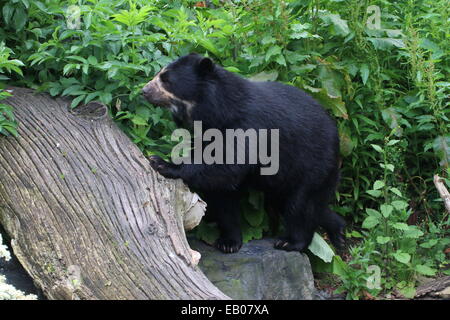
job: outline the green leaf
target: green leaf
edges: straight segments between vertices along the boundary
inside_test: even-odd
[[[432,51],[433,52],[439,52],[443,50],[439,47],[439,45],[432,41],[428,39],[424,38],[425,39],[421,39],[421,41],[419,45],[421,48]]]
[[[197,238],[202,240],[211,245],[219,238],[219,230],[213,224],[202,221],[195,229],[195,233]]]
[[[3,129],[4,128],[13,135],[13,136],[18,137],[19,135],[16,128],[17,128],[17,125],[14,123],[11,124],[13,125],[3,125]]]
[[[240,73],[240,69],[236,68],[238,67],[231,66],[227,66],[229,67],[224,67],[225,70],[235,73]]]
[[[410,262],[411,258],[410,254],[409,254],[405,252],[400,251],[402,250],[397,250],[396,252],[392,254],[395,259],[399,262],[403,263],[404,264],[408,264]]]
[[[9,25],[12,17],[14,13],[15,9],[15,7],[11,5],[13,4],[7,2],[3,7],[2,11],[3,13],[3,18],[6,25]]]
[[[93,13],[92,12],[88,12],[83,18],[84,23],[85,27],[85,29],[89,29],[90,27],[91,26]]]
[[[348,112],[344,102],[340,96],[336,96],[332,95],[324,88],[316,88],[308,86],[304,86],[303,90],[304,89],[310,92],[312,96],[318,100],[324,107],[331,110],[336,117],[340,117],[348,120]]]
[[[89,56],[87,60],[90,64],[95,65],[99,64],[98,63],[98,61],[96,57],[94,56]]]
[[[25,7],[27,10],[29,8],[30,4],[28,0],[21,0],[22,3]]]
[[[428,241],[421,244],[420,243],[420,247],[427,248],[429,249],[430,248],[434,247],[438,242],[438,240],[436,239],[432,239]]]
[[[61,91],[62,87],[56,86],[52,87],[51,87],[49,91],[49,92],[51,96],[55,96],[59,94]]]
[[[369,208],[368,209],[367,207],[366,212],[368,215],[368,216],[372,216],[378,219],[380,219],[382,216],[379,211]]]
[[[360,72],[363,83],[365,85],[368,79],[370,71],[369,68],[367,64],[363,64],[360,69]]]
[[[276,81],[276,80],[278,77],[278,71],[274,70],[270,70],[272,71],[264,71],[256,74],[250,77],[249,80],[256,81],[262,81],[260,82],[267,81]]]
[[[24,27],[28,20],[28,16],[26,11],[22,8],[16,8],[16,10],[14,16],[12,20],[16,29],[16,31],[21,31]]]
[[[63,69],[63,75],[68,75],[72,69],[75,69],[81,65],[77,64],[67,64]]]
[[[87,63],[87,60],[84,58],[79,56],[71,55],[72,56],[67,56],[67,58],[78,61],[79,62],[83,63]]]
[[[366,229],[370,229],[374,227],[380,223],[379,219],[373,216],[369,216],[363,221],[362,226],[362,227]]]
[[[13,108],[11,106],[4,104],[0,104],[0,119],[2,119],[2,116],[7,116],[5,117],[12,121],[14,120]]]
[[[197,42],[204,48],[212,53],[216,56],[220,57],[221,56],[220,51],[219,51],[211,40],[206,38],[199,38],[201,39],[197,39]]]
[[[342,123],[339,127],[340,148],[340,154],[344,156],[345,157],[350,156],[355,146],[355,144],[351,138],[351,135],[350,130],[342,121]]]
[[[136,115],[132,118],[131,119],[132,123],[136,125],[140,125],[144,126],[148,125],[147,121],[143,117]]]
[[[402,197],[402,194],[398,188],[393,187],[388,189],[390,190],[390,191],[400,197]]]
[[[333,258],[332,267],[332,273],[333,273],[342,277],[343,277],[349,274],[353,269],[350,267],[349,267],[347,263],[343,261],[341,257],[339,255],[335,255]]]
[[[361,238],[365,237],[359,232],[355,230],[351,230],[353,231],[349,234],[347,234],[348,237]]]
[[[276,56],[280,54],[281,54],[281,47],[277,46],[271,46],[267,52],[266,51],[265,60],[266,62],[269,61],[272,56]]]
[[[100,95],[100,92],[92,92],[87,95],[84,103],[87,104]]]
[[[389,242],[391,239],[391,237],[379,236],[378,235],[376,239],[377,243],[381,244],[385,244]]]
[[[112,94],[109,92],[102,92],[100,95],[100,101],[105,104],[108,105],[110,102],[111,104],[112,98]]]
[[[343,36],[347,36],[350,32],[350,30],[348,26],[347,21],[342,19],[339,14],[335,14],[329,13],[327,12],[320,15],[320,18],[327,24],[332,26],[332,32],[333,32],[337,35]]]
[[[341,91],[345,85],[345,83],[342,74],[337,70],[336,65],[332,62],[325,61],[318,66],[318,76],[320,80],[322,86],[326,91],[329,96],[334,97],[342,97]]]
[[[392,212],[394,208],[392,205],[387,204],[383,204],[380,206],[380,210],[382,214],[385,218],[388,218]]]
[[[394,206],[395,209],[400,211],[406,209],[409,205],[406,201],[398,200],[394,201],[393,200],[391,204]]]
[[[399,142],[401,141],[399,140],[390,140],[387,144],[387,146],[392,146],[398,143]]]
[[[407,238],[413,239],[417,239],[423,236],[425,234],[416,226],[409,226],[408,230],[404,231],[404,237]]]
[[[305,24],[295,23],[296,24],[291,24],[291,31],[292,31],[289,37],[292,39],[301,39],[311,37],[312,35],[307,31],[310,27],[310,25],[309,24]]]
[[[374,48],[378,50],[389,51],[393,48],[405,48],[405,45],[402,39],[388,38],[368,38],[369,41],[373,44]]]
[[[262,233],[263,229],[259,227],[256,227],[256,228],[244,223],[241,227],[242,227],[242,232],[243,242],[246,243],[251,240],[254,239],[258,239],[262,238]]]
[[[383,193],[379,190],[367,190],[366,192],[370,195],[376,198],[380,197],[382,194]]]
[[[445,168],[449,168],[450,158],[450,135],[445,135],[447,136],[438,136],[433,142],[433,149],[435,153],[440,160],[440,165]]]
[[[333,258],[335,255],[332,249],[331,248],[327,243],[319,234],[316,233],[315,232],[311,243],[308,248],[312,253],[327,263],[331,262]]]
[[[383,119],[390,128],[391,129],[395,129],[394,135],[398,137],[401,137],[403,133],[403,129],[400,125],[400,121],[402,120],[402,117],[394,108],[390,107],[392,108],[387,108],[382,110],[381,112],[382,116]]]
[[[417,265],[414,267],[415,271],[416,271],[421,274],[427,276],[435,276],[437,272],[437,270],[428,266],[424,265]]]
[[[130,9],[128,10],[121,10],[120,13],[112,15],[112,16],[115,20],[120,22],[128,26],[129,27],[136,26],[141,23],[145,21],[147,17],[149,12],[154,9],[154,7],[146,6],[141,7],[143,8],[137,9],[135,4],[132,4]]]
[[[376,180],[373,186],[374,191],[375,190],[378,190],[384,187],[385,185],[386,184],[382,181],[380,180]]]
[[[383,153],[383,150],[379,145],[371,144],[372,148],[376,150],[377,152],[382,153]]]
[[[251,226],[257,228],[255,227],[260,227],[264,219],[264,213],[262,210],[258,211],[254,210],[244,210],[243,214],[245,219],[250,225]]]
[[[407,298],[411,299],[415,297],[416,293],[416,289],[415,289],[413,284],[408,284],[410,285],[399,287],[398,289],[402,295],[406,298]]]
[[[64,96],[73,94],[73,93],[81,90],[82,88],[82,86],[80,85],[73,85],[69,87],[64,90],[62,94]]]
[[[280,54],[280,55],[277,56],[275,60],[275,62],[276,62],[281,65],[286,66],[287,66],[286,64],[286,60],[284,56]]]
[[[83,99],[85,99],[86,96],[85,95],[81,95],[77,97],[76,97],[72,102],[70,107],[73,108],[77,107]]]
[[[406,231],[408,230],[410,226],[405,223],[397,222],[392,225],[392,227],[398,230]]]

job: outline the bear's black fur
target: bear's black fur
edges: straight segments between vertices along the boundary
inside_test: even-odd
[[[167,178],[182,178],[187,185],[204,193],[209,211],[213,211],[221,233],[215,247],[224,252],[237,252],[242,244],[239,209],[239,199],[243,189],[249,186],[264,192],[267,211],[281,214],[287,234],[274,244],[277,249],[303,251],[310,245],[315,230],[320,226],[324,228],[334,246],[340,248],[343,242],[344,220],[327,206],[333,197],[339,178],[338,158],[339,150],[339,138],[335,122],[312,97],[295,87],[275,82],[253,82],[225,70],[208,59],[196,54],[191,54],[180,58],[163,69],[143,90],[144,97],[152,103],[171,108],[177,124],[190,126],[195,121],[202,121],[203,129],[216,128],[223,132],[227,129],[279,129],[279,172],[274,175],[260,175],[261,164],[176,164],[169,163],[156,156],[149,157],[152,167]]]

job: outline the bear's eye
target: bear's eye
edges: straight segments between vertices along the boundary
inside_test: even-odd
[[[160,77],[161,81],[165,83],[169,83],[170,82],[168,77],[168,73],[166,72],[165,72],[161,74]]]

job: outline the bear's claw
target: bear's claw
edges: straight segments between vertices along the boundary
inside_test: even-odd
[[[169,178],[173,179],[177,178],[176,173],[173,169],[174,169],[174,165],[168,162],[167,162],[160,157],[156,155],[151,155],[153,156],[148,157],[148,159],[152,168],[163,176],[167,178]]]
[[[154,155],[153,155],[148,158],[150,164],[154,170],[159,171],[158,169],[162,169],[163,168],[165,163],[166,163],[161,157]]]
[[[240,241],[229,239],[223,239],[219,238],[215,243],[215,247],[224,253],[235,253],[239,251],[242,246],[242,241]]]
[[[297,251],[302,252],[307,249],[307,248],[304,243],[300,241],[298,242],[292,242],[285,238],[282,238],[275,242],[274,247],[274,248],[287,251]]]

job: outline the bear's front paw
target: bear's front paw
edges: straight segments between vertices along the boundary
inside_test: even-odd
[[[167,162],[160,157],[155,155],[151,155],[148,159],[152,168],[163,176],[167,178],[177,178],[175,174],[174,173],[174,165],[168,162]]]
[[[306,251],[307,247],[304,242],[300,241],[292,241],[286,238],[281,238],[275,242],[274,247],[277,249],[288,251],[297,251],[301,252]]]
[[[242,246],[242,241],[238,240],[222,238],[220,238],[215,242],[215,247],[224,253],[235,253],[239,251]]]

